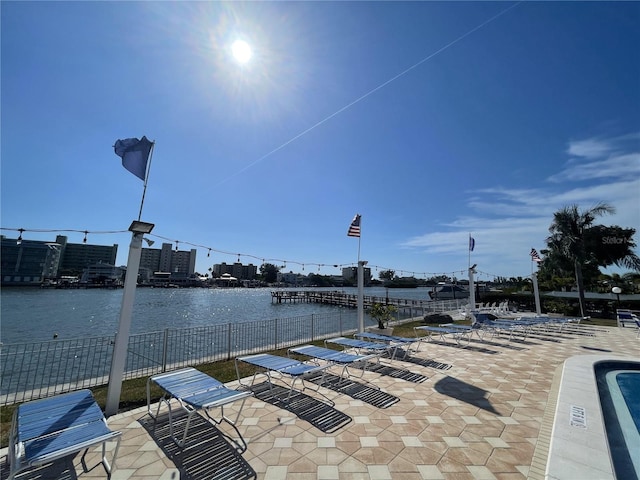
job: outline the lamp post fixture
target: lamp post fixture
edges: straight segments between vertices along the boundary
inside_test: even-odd
[[[619,310],[620,306],[620,300],[619,296],[622,291],[622,290],[620,287],[616,286],[612,288],[612,293],[616,294],[617,300],[617,307]]]
[[[476,302],[475,288],[474,279],[474,275],[476,272],[475,267],[476,269],[477,264],[473,264],[473,265],[469,267],[468,271],[469,281],[469,306],[471,311],[475,310]],[[454,291],[454,300],[455,298],[455,288]]]

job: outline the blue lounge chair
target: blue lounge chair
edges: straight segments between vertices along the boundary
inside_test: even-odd
[[[631,310],[625,309],[617,309],[616,311],[617,321],[618,327],[625,327],[627,322],[633,326],[638,318]]]
[[[498,318],[497,321],[507,322],[511,322],[518,325],[529,326],[531,331],[540,328],[546,332],[555,331],[561,333],[568,324],[579,324],[580,318],[547,317],[545,316],[534,316],[532,317],[521,317],[511,320]]]
[[[328,339],[325,340],[325,346],[328,344],[333,344],[341,346],[346,350],[351,349],[357,354],[366,354],[370,353],[383,355],[387,355],[392,361],[394,358],[398,347],[383,343],[366,341],[352,338],[340,337]]]
[[[238,436],[238,440],[234,440],[239,451],[246,451],[246,444],[236,425],[247,397],[251,396],[253,392],[230,389],[214,378],[191,367],[152,376],[147,380],[147,409],[150,416],[156,421],[162,404],[166,404],[169,411],[169,420],[170,436],[179,448],[185,448],[189,426],[193,415],[199,410],[203,410],[210,421],[218,425],[224,420],[235,430]],[[174,434],[173,415],[171,404],[172,399],[176,400],[183,411],[187,413],[187,419],[182,438],[178,439]],[[164,392],[158,404],[155,414],[151,411],[151,400],[150,387],[153,382]],[[239,400],[243,400],[235,420],[228,418],[224,413],[224,406]],[[221,413],[220,421],[212,417],[208,410],[220,407]]]
[[[478,326],[483,329],[490,332],[494,335],[509,334],[509,341],[516,335],[521,335],[524,342],[529,333],[536,325],[535,323],[527,322],[520,322],[516,320],[497,319],[495,316],[488,314],[473,312],[474,321],[473,326]]]
[[[428,341],[432,341],[433,337],[437,335],[443,343],[447,343],[446,336],[448,335],[452,337],[457,345],[461,345],[462,340],[466,339],[467,345],[470,343],[472,334],[474,333],[474,329],[459,328],[451,326],[415,326],[414,330],[418,336],[418,331],[426,331],[431,333],[431,335],[427,336]]]
[[[121,432],[109,430],[103,413],[88,389],[24,403],[15,410],[10,433],[8,459],[10,466],[9,479],[13,479],[18,473],[30,468],[44,465],[64,457],[84,450],[82,463],[89,448],[98,445],[102,445],[102,463],[108,475],[114,470],[121,436]],[[106,442],[116,441],[111,464],[106,457]]]
[[[455,329],[459,331],[463,334],[469,334],[469,342],[474,332],[482,342],[486,331],[479,327],[479,325],[464,325],[453,323],[447,323],[445,324],[440,324],[439,327],[450,329]]]
[[[303,355],[326,362],[330,365],[339,365],[343,367],[340,375],[340,379],[346,376],[352,376],[347,367],[360,364],[362,368],[362,373],[358,377],[363,377],[368,362],[375,359],[379,360],[380,354],[374,354],[360,355],[352,354],[317,346],[309,345],[297,347],[289,349],[289,352]]]
[[[412,338],[390,335],[385,335],[372,332],[361,332],[354,335],[354,336],[361,339],[366,339],[378,342],[380,342],[397,347],[409,349],[414,343],[418,343],[415,351],[419,351],[420,344],[423,338],[420,337]]]
[[[290,388],[286,401],[289,401],[294,390],[295,382],[300,378],[304,391],[305,386],[304,381],[306,377],[313,376],[320,372],[323,374],[319,386],[323,383],[324,372],[330,365],[324,365],[310,364],[291,359],[270,354],[258,354],[246,356],[238,357],[235,359],[236,372],[240,383],[241,377],[239,369],[238,362],[243,362],[259,368],[262,372],[266,374],[270,390],[273,391],[272,374],[277,374],[281,377],[286,376],[292,379],[291,384],[287,384]],[[249,387],[253,385],[257,375],[261,371],[256,371],[253,376]]]

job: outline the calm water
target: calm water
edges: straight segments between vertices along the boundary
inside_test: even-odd
[[[23,288],[2,288],[1,293],[0,341],[6,344],[47,341],[57,334],[59,339],[114,335],[118,326],[123,290],[84,289],[66,290]],[[271,289],[161,289],[137,288],[134,306],[131,333],[141,333],[173,328],[204,326],[223,323],[244,322],[331,312],[336,311],[337,307],[314,304],[275,304],[271,302]],[[429,297],[426,288],[389,290],[389,298],[416,299],[424,300]],[[385,297],[386,289],[382,287],[365,288],[364,295]],[[339,289],[346,293],[357,294],[357,288]]]
[[[611,361],[596,363],[595,371],[608,443],[616,478],[628,480],[635,480],[640,479],[640,363],[634,362]]]

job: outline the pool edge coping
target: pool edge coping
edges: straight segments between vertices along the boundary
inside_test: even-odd
[[[603,420],[594,368],[597,363],[609,361],[638,362],[637,358],[615,355],[597,354],[595,355],[579,355],[568,358],[562,365],[560,374],[556,373],[559,385],[554,408],[548,408],[553,414],[549,419],[552,425],[548,446],[548,453],[544,477],[538,477],[547,480],[557,480],[571,478],[598,478],[602,480],[616,479],[611,459]],[[570,420],[564,421],[570,417],[568,409],[575,407],[584,409],[586,421],[584,426],[570,424]]]

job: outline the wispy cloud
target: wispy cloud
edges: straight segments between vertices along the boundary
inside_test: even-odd
[[[589,158],[589,162],[572,162],[567,164],[566,168],[557,174],[550,176],[549,180],[553,182],[559,183],[567,181],[580,181],[609,178],[621,178],[640,175],[640,151],[631,153],[616,155],[612,155],[604,159],[596,158]]]
[[[595,137],[586,139],[569,141],[567,152],[571,157],[598,158],[606,157],[614,152],[633,150],[637,150],[640,139],[640,132],[635,132],[628,134],[609,138]]]
[[[609,154],[613,149],[612,142],[595,138],[570,142],[567,151],[568,154],[572,156],[588,158],[599,158]]]
[[[529,262],[528,253],[531,247],[543,248],[553,213],[566,205],[577,204],[582,208],[589,208],[600,202],[607,202],[616,208],[616,214],[602,219],[604,224],[615,224],[640,230],[640,135],[633,134],[609,139],[596,138],[570,142],[566,152],[572,156],[559,172],[548,178],[546,183],[534,188],[508,188],[497,186],[469,192],[467,203],[470,214],[458,218],[447,224],[441,224],[439,230],[410,238],[403,242],[402,247],[421,249],[426,253],[448,256],[450,262],[464,262],[465,252],[464,248],[469,232],[475,237],[477,248],[474,254],[474,261],[499,271],[503,266],[512,271],[515,263],[526,272]]]
[[[594,138],[569,142],[567,152],[571,157],[560,172],[549,177],[549,181],[559,183],[567,181],[582,181],[609,178],[627,178],[631,176],[640,174],[640,133],[636,133],[612,138]]]

